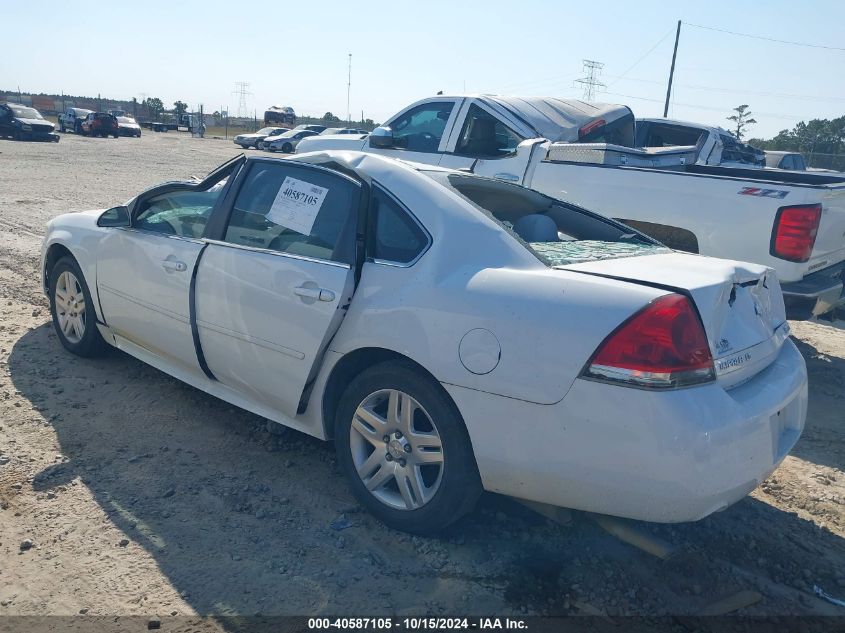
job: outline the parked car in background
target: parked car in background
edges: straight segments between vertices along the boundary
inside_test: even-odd
[[[115,115],[117,120],[119,134],[123,136],[140,137],[142,132],[141,127],[133,117],[125,116],[119,116]]]
[[[790,170],[806,171],[807,167],[803,155],[797,152],[777,151],[765,150],[765,159],[766,167]]]
[[[696,521],[745,497],[777,467],[800,437],[807,413],[807,375],[803,358],[790,339],[777,275],[768,267],[674,252],[620,223],[514,184],[362,153],[328,151],[286,159],[240,155],[199,182],[165,183],[138,195],[125,206],[62,215],[49,221],[42,249],[41,277],[58,339],[70,353],[92,357],[111,345],[227,402],[324,440],[334,438],[338,466],[360,503],[392,528],[423,534],[438,531],[472,509],[482,489],[542,503],[655,522]]]
[[[16,140],[42,140],[58,142],[60,138],[54,131],[55,127],[52,123],[44,119],[42,115],[34,108],[16,103],[2,103],[0,107],[0,137],[10,137]]]
[[[657,148],[680,146],[690,146],[694,148],[696,164],[705,165],[739,166],[747,168],[766,167],[766,152],[740,141],[724,128],[683,121],[659,118],[636,120],[634,147]]]
[[[281,134],[267,137],[259,143],[258,147],[271,152],[278,151],[289,153],[293,152],[296,147],[302,139],[312,136],[316,136],[318,132],[304,129],[285,131]]]
[[[253,133],[241,134],[234,137],[233,142],[245,149],[252,147],[258,150],[258,144],[266,138],[270,136],[278,136],[290,130],[289,128],[281,127],[265,127]]]
[[[119,125],[116,117],[110,114],[103,112],[91,112],[81,124],[81,134],[89,136],[99,136],[104,138],[110,135],[117,139],[120,134]]]
[[[299,124],[292,129],[297,130],[306,130],[313,131],[319,134],[327,128],[327,126],[320,125],[316,124]]]
[[[59,128],[60,132],[67,132],[71,131],[81,135],[82,132],[82,123],[93,111],[81,108],[68,107],[58,118]]]
[[[288,106],[272,106],[265,111],[263,120],[265,125],[275,124],[289,127],[296,125],[296,115],[294,109]]]
[[[678,250],[766,265],[776,270],[783,286],[790,318],[802,319],[830,312],[845,302],[845,175],[814,172],[792,172],[758,167],[700,164],[696,146],[636,148],[634,116],[627,106],[591,103],[547,97],[457,96],[440,95],[411,104],[367,136],[319,136],[306,139],[296,148],[297,153],[333,149],[365,151],[474,173],[524,185],[571,203],[579,204],[623,222]]]
[[[118,118],[127,116],[127,112],[121,109],[110,109],[106,112]]]
[[[320,131],[320,135],[340,135],[349,134],[360,135],[369,133],[369,131],[361,129],[351,128],[327,128],[321,132]]]

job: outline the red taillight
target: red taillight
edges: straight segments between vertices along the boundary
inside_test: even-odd
[[[672,388],[712,381],[715,377],[714,365],[703,327],[695,311],[687,298],[679,294],[670,294],[655,300],[626,321],[603,341],[584,372],[587,377],[628,385],[649,388]]]
[[[593,131],[598,128],[604,126],[607,122],[603,119],[596,119],[586,124],[579,129],[579,140],[583,139]]]
[[[772,255],[792,262],[804,262],[808,261],[812,252],[819,226],[822,208],[820,204],[813,205],[801,205],[781,207],[778,211],[774,225],[770,249]]]

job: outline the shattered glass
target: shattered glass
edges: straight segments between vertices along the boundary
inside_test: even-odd
[[[543,260],[550,266],[557,266],[573,264],[589,261],[596,261],[672,252],[669,248],[659,245],[630,242],[612,242],[596,240],[572,240],[570,241],[544,242],[533,242],[529,243],[530,248]]]

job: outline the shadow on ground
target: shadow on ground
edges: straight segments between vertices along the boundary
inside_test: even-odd
[[[386,529],[357,508],[335,466],[333,447],[295,432],[267,433],[265,421],[179,382],[117,351],[97,360],[76,359],[62,349],[48,323],[24,333],[11,350],[9,368],[14,385],[51,423],[67,461],[43,469],[31,483],[36,491],[48,491],[77,478],[87,486],[110,520],[153,557],[162,573],[198,614],[346,614],[520,613],[561,614],[577,612],[576,601],[618,614],[694,613],[712,599],[740,589],[757,588],[765,597],[749,614],[827,613],[824,603],[799,599],[815,582],[830,587],[837,569],[845,568],[844,540],[795,516],[749,497],[727,511],[694,524],[645,528],[679,546],[679,556],[664,562],[619,542],[577,512],[571,528],[555,525],[505,499],[487,495],[474,513],[437,539],[414,538]],[[330,524],[343,514],[353,526],[338,532]]]

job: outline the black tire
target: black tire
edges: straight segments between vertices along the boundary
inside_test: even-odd
[[[341,397],[335,416],[335,444],[339,466],[345,476],[356,499],[383,523],[392,528],[409,533],[423,535],[436,533],[454,522],[473,509],[482,491],[482,487],[468,433],[456,407],[440,385],[407,362],[389,361],[374,366],[359,374],[348,386]],[[356,410],[371,395],[386,389],[398,390],[415,399],[429,416],[442,443],[442,469],[438,486],[432,497],[420,507],[413,509],[398,509],[381,500],[368,490],[356,469],[350,433]]]
[[[77,122],[75,125],[75,133],[79,135],[82,135],[82,130],[81,123]]]
[[[65,133],[66,132],[63,120],[59,120],[59,130],[61,133]]]
[[[50,309],[54,328],[61,343],[69,352],[82,357],[94,357],[102,355],[107,349],[107,344],[102,337],[96,325],[96,315],[93,301],[89,289],[82,273],[76,261],[71,257],[67,256],[60,259],[51,270],[49,276],[49,291]],[[65,315],[64,308],[57,307],[57,290],[60,276],[66,272],[71,273],[77,280],[83,296],[85,307],[85,316],[83,332],[78,341],[69,339],[61,328],[58,309]]]
[[[282,152],[287,153],[291,153],[293,149],[291,145],[289,143],[285,143],[282,148]]]

